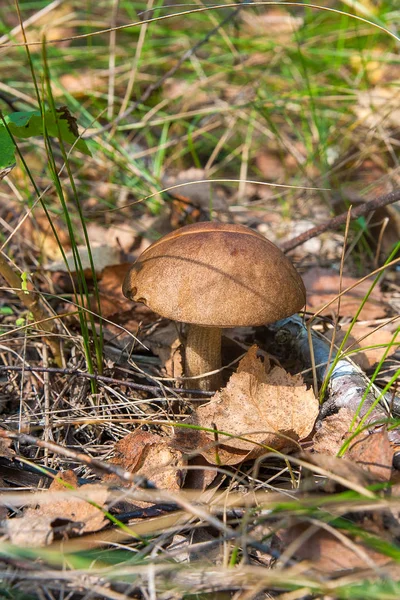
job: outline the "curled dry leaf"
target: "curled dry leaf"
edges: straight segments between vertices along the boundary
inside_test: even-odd
[[[109,494],[107,488],[101,485],[93,484],[87,484],[80,487],[76,490],[72,490],[55,480],[47,491],[42,493],[46,499],[38,508],[27,508],[21,518],[14,518],[6,521],[6,529],[11,542],[19,546],[29,546],[33,547],[46,546],[52,542],[57,528],[60,528],[60,532],[65,534],[67,527],[70,533],[79,534],[98,531],[108,522],[102,509],[105,505]],[[74,473],[67,472],[65,478],[66,483],[70,485],[78,485]],[[66,497],[58,497],[52,501],[51,496],[52,492],[61,492],[65,492]]]
[[[300,375],[290,375],[283,368],[275,367],[267,374],[263,364],[257,357],[257,347],[253,346],[239,364],[237,372],[232,375],[226,387],[215,394],[209,403],[199,407],[196,411],[192,422],[203,427],[229,433],[229,437],[218,433],[218,453],[216,453],[215,441],[211,433],[202,432],[202,439],[208,443],[198,451],[211,463],[220,462],[227,464],[236,464],[247,458],[254,458],[263,454],[270,448],[278,450],[291,448],[300,440],[308,436],[311,432],[318,414],[318,402],[311,390],[307,390]]]
[[[137,430],[121,439],[115,446],[116,455],[112,462],[130,472],[147,478],[159,488],[171,491],[178,490],[182,486],[186,473],[185,469],[186,464],[181,451],[171,445],[171,440],[142,430]],[[115,476],[106,476],[106,480],[113,480]],[[120,485],[121,481],[118,477],[115,481]]]
[[[311,310],[316,311],[332,300],[339,293],[340,287],[340,278],[338,273],[334,272],[330,269],[325,269],[317,267],[310,270],[302,276],[307,292],[307,305]],[[373,282],[373,278],[362,282],[341,297],[340,308],[340,316],[346,316],[353,317],[370,288]],[[363,308],[360,314],[360,319],[366,320],[384,317],[388,308],[383,301],[382,295],[377,285],[370,295]],[[358,279],[348,276],[342,277],[342,290],[343,290],[357,283]],[[330,315],[338,313],[338,301],[336,300],[321,313]]]

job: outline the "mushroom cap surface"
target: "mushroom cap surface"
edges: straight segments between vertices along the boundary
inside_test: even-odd
[[[183,227],[159,239],[144,251],[127,274],[123,286],[123,292],[126,297],[145,304],[161,316],[177,321],[212,327],[254,326],[271,323],[295,313],[305,305],[306,297],[303,281],[289,260],[278,247],[260,234],[245,226],[210,222],[203,222]]]

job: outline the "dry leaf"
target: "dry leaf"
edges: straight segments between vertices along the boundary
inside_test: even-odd
[[[3,458],[11,459],[11,460],[15,458],[15,451],[9,447],[12,445],[12,440],[4,438],[0,438],[0,457]]]
[[[14,518],[6,521],[6,529],[12,543],[21,546],[44,546],[49,544],[53,541],[56,527],[64,528],[68,525],[68,531],[79,534],[98,531],[108,522],[101,507],[105,506],[109,493],[106,487],[95,484],[87,484],[80,487],[76,490],[69,490],[56,480],[44,494],[48,495],[55,491],[64,491],[71,497],[63,498],[58,498],[53,502],[45,502],[37,508],[27,508],[21,518]],[[67,473],[66,482],[75,482],[76,478]]]
[[[355,439],[351,445],[347,454],[347,458],[353,460],[361,467],[370,473],[376,480],[383,481],[389,481],[391,477],[393,456],[394,451],[389,442],[387,429],[379,429],[381,430],[370,432],[364,432]]]
[[[279,8],[272,8],[260,14],[250,13],[246,11],[242,11],[240,16],[245,24],[244,30],[250,35],[268,35],[268,38],[279,38],[280,42],[288,41],[297,30],[303,25],[304,21],[303,17],[299,16],[292,16],[287,12]]]
[[[32,241],[32,243],[38,247],[43,260],[54,260],[60,258],[60,247],[51,227],[48,219],[43,209],[37,206],[31,218],[25,219],[19,230],[19,234],[24,238]],[[62,220],[58,215],[52,214],[52,221],[62,247],[66,250],[70,247],[70,239]]]
[[[167,376],[177,378],[183,376],[182,357],[180,350],[181,348],[181,342],[178,335],[177,323],[171,321],[169,322],[163,322],[158,326],[152,329],[149,334],[142,339],[143,343],[161,360],[161,365],[164,369]]]
[[[174,491],[180,489],[184,481],[186,472],[186,462],[180,450],[172,446],[170,439],[141,430],[136,430],[120,440],[115,446],[116,456],[111,462],[138,476],[146,477],[159,488]],[[114,476],[107,476],[106,480],[112,480]]]
[[[339,531],[337,535],[313,524],[297,523],[286,529],[277,533],[281,543],[282,549],[298,559],[309,562],[312,569],[325,573],[330,573],[370,567],[372,563],[377,566],[389,563],[393,559],[389,557],[379,553],[368,547],[361,544],[359,540],[354,541],[346,537]]]
[[[327,454],[332,456],[336,456],[346,439],[354,417],[354,412],[346,407],[342,407],[338,412],[323,419],[321,426],[316,432],[313,438],[313,451],[321,454]]]
[[[106,244],[128,253],[132,250],[138,241],[139,236],[141,232],[140,222],[133,224],[126,222],[107,225],[107,227],[102,226],[93,222],[88,224],[87,231],[91,244]]]
[[[267,448],[280,449],[293,447],[294,443],[308,436],[312,431],[318,412],[318,402],[311,390],[307,390],[300,375],[291,375],[279,367],[275,367],[267,374],[261,362],[256,356],[257,348],[253,346],[239,364],[238,371],[232,375],[226,387],[216,393],[209,403],[199,407],[196,411],[192,422],[203,427],[214,429],[214,423],[219,432],[227,432],[235,437],[228,437],[218,433],[220,445],[218,449],[219,460],[228,464],[235,464],[244,458],[254,458],[266,452]],[[203,448],[198,451],[212,463],[216,463],[216,453],[214,439],[203,432],[203,436],[208,440],[208,448]],[[222,460],[221,450],[228,452],[228,459]],[[229,457],[231,451],[236,453]]]
[[[215,183],[213,184],[209,181],[205,170],[196,168],[192,168],[185,171],[181,171],[177,176],[165,176],[162,180],[162,185],[166,188],[177,186],[170,192],[186,198],[196,206],[208,211],[212,202],[213,209],[217,211],[225,211],[227,208],[227,203],[224,195],[222,191]]]
[[[286,170],[280,155],[266,147],[261,149],[256,153],[255,162],[256,166],[263,176],[270,181],[274,181],[285,178]]]
[[[70,94],[76,97],[81,98],[89,95],[93,92],[104,93],[107,88],[107,81],[106,77],[101,77],[91,70],[74,70],[74,73],[66,73],[60,76],[59,80],[61,84],[68,92]],[[55,88],[55,96],[61,96],[64,92],[58,88]]]
[[[29,49],[33,53],[40,53],[42,50],[42,40],[45,35],[47,40],[52,39],[64,40],[57,42],[57,48],[64,48],[70,45],[70,39],[63,39],[72,37],[76,31],[73,25],[73,20],[76,14],[68,3],[48,3],[53,5],[51,10],[42,11],[38,12],[36,18],[32,19],[33,22],[24,24],[24,32],[27,42],[33,42]],[[23,42],[24,38],[21,32],[21,28],[18,24],[5,38],[11,37],[13,41]],[[2,39],[2,42],[6,40]],[[35,44],[34,42],[40,42]]]
[[[354,350],[360,347],[360,352],[355,353],[350,356],[352,361],[365,371],[379,361],[387,350],[387,346],[393,339],[393,332],[388,328],[382,328],[378,329],[355,323],[352,328],[351,333],[346,342],[344,348],[345,352],[348,348]],[[345,324],[335,333],[335,343],[338,347],[344,338],[349,328],[349,324]],[[332,337],[333,329],[331,329],[324,334],[329,341]],[[396,352],[398,347],[393,345],[387,355],[389,356]],[[380,346],[373,348],[368,348],[371,346]]]
[[[103,244],[100,245],[92,245],[91,250],[91,254],[96,272],[96,273],[101,274],[106,267],[118,265],[120,261],[120,249]],[[91,265],[89,253],[87,246],[77,246],[83,271],[91,272]],[[53,272],[69,272],[63,259],[46,264],[43,268],[46,270]],[[73,252],[71,251],[66,253],[66,258],[71,274],[76,272]]]
[[[339,293],[340,285],[340,281],[339,274],[329,269],[325,269],[317,267],[310,270],[302,276],[307,292],[307,305],[310,310],[317,311],[334,298]],[[353,317],[371,286],[373,280],[369,279],[361,283],[341,297],[340,310],[340,316],[346,316]],[[370,320],[385,316],[386,312],[381,292],[378,287],[375,287],[364,306],[360,314],[360,319],[366,320]],[[342,290],[356,283],[358,279],[351,277],[345,275],[342,279]],[[338,301],[336,300],[327,308],[321,313],[330,315],[338,312]]]
[[[376,87],[367,91],[358,92],[358,103],[355,108],[356,115],[360,121],[369,128],[375,129],[377,127],[392,127],[397,128],[400,118],[400,92],[397,86],[390,86],[386,87]]]
[[[365,487],[374,483],[374,479],[368,471],[364,470],[352,461],[346,458],[340,458],[331,455],[303,452],[301,458],[308,463],[310,472],[313,471],[312,466],[314,465],[323,471],[327,479],[324,486],[324,490],[328,493],[332,493],[336,492],[338,487],[341,488],[347,484],[351,490],[353,484],[360,486]]]
[[[108,318],[115,315],[134,311],[135,305],[132,301],[125,298],[122,292],[122,283],[126,274],[132,265],[129,263],[123,263],[121,264],[115,264],[107,266],[103,270],[101,278],[98,284],[102,316]],[[92,310],[96,310],[96,299],[94,297],[93,302]],[[146,307],[145,313],[154,314]]]
[[[346,462],[351,460],[355,464],[366,471],[372,476],[371,480],[389,481],[392,471],[393,449],[388,438],[387,430],[381,429],[370,432],[364,432],[355,438],[345,456]],[[354,412],[347,408],[341,408],[339,412],[324,419],[321,426],[315,434],[313,440],[313,451],[322,455],[336,456],[343,444],[349,436],[354,416]],[[343,475],[347,466],[343,465]],[[350,477],[354,476],[351,471]]]

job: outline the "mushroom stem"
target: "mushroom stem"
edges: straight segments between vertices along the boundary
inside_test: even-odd
[[[188,324],[187,337],[185,353],[185,375],[188,377],[193,377],[221,368],[221,328],[207,327],[190,324]],[[202,390],[207,391],[217,390],[221,384],[221,374],[217,373],[194,381],[192,380],[187,382],[187,387],[197,387]]]

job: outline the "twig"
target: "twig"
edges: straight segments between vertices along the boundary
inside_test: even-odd
[[[6,366],[0,365],[0,372],[5,371],[14,371],[19,372],[23,371],[43,373],[55,373],[63,375],[73,375],[106,383],[126,386],[126,387],[154,393],[159,393],[161,388],[169,392],[174,393],[194,394],[201,396],[210,397],[216,393],[211,391],[209,392],[196,389],[178,388],[172,388],[165,386],[162,387],[139,384],[131,381],[121,380],[101,375],[84,372],[77,369],[68,369],[52,367],[44,367],[36,366],[32,367],[28,366]]]
[[[328,230],[336,230],[346,223],[348,213],[348,209],[346,211],[324,223],[314,227],[296,237],[281,244],[281,249],[285,252],[292,250],[300,245],[313,238],[318,236]],[[388,194],[380,196],[373,200],[366,202],[351,210],[351,220],[354,220],[371,212],[377,209],[394,203],[400,200],[400,189],[396,189]]]
[[[344,357],[338,360],[332,373],[329,383],[329,399],[322,405],[319,420],[330,414],[338,412],[341,407],[348,407],[355,415],[358,410],[362,398],[368,384],[368,380],[361,370]],[[310,346],[306,328],[300,317],[293,316],[268,326],[268,330],[275,333],[275,344],[283,343],[287,347],[294,351],[306,367],[311,367],[311,359]],[[335,358],[335,352],[330,356],[330,344],[312,331],[312,343],[318,381],[322,382],[329,368],[330,364]],[[375,405],[377,395],[371,387],[359,413],[362,418],[374,406],[373,410],[368,418],[368,422],[381,421],[387,420],[389,414],[382,404]],[[400,414],[400,398],[394,397],[392,404],[393,414]],[[399,443],[399,433],[396,429],[389,431],[389,436],[394,443]],[[385,402],[386,398],[381,401]]]
[[[23,445],[32,445],[36,447],[46,449],[54,453],[84,464],[95,470],[118,476],[122,481],[129,481],[144,489],[156,489],[154,485],[143,476],[137,476],[112,463],[107,463],[91,457],[81,452],[77,452],[68,448],[52,442],[38,439],[29,434],[21,433],[0,429],[0,438],[14,440]]]

